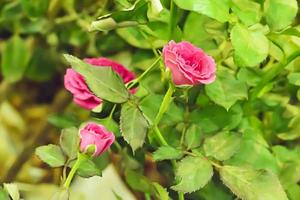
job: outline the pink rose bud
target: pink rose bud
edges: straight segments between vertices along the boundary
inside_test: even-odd
[[[102,103],[102,100],[93,94],[89,89],[85,81],[83,76],[78,73],[74,70],[70,68],[69,69],[68,68],[64,77],[64,84],[66,89],[70,91],[73,95],[73,99],[76,104],[86,109],[91,110],[93,109]],[[127,69],[122,65],[116,62],[106,58],[85,58],[84,61],[96,67],[112,67],[113,70],[120,75],[124,82],[125,83],[127,83],[135,79],[135,75],[130,71]],[[136,89],[133,89],[129,91],[132,93],[136,93]]]
[[[101,154],[109,148],[114,141],[115,137],[113,133],[108,131],[105,127],[99,124],[94,123],[90,122],[92,123],[88,123],[85,127],[80,130],[80,151],[84,153],[91,153],[93,157],[99,156]],[[92,148],[93,152],[89,152]]]
[[[216,66],[213,58],[205,53],[203,50],[192,45],[191,43],[184,41],[177,43],[170,41],[163,49],[163,56],[166,67],[170,69],[172,76],[173,81],[175,85],[190,85],[207,84],[212,83],[215,79]]]

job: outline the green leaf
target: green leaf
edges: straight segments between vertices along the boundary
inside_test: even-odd
[[[117,34],[128,43],[133,46],[139,48],[144,49],[159,48],[164,46],[167,42],[167,40],[163,40],[156,37],[143,32],[140,28],[136,27],[127,27],[125,28],[120,28],[116,30]],[[140,27],[142,26],[141,24]]]
[[[13,200],[20,200],[20,197],[19,190],[16,184],[4,184],[3,183],[4,187],[12,199]]]
[[[261,14],[260,4],[249,0],[233,0],[232,3],[233,1],[232,9],[233,11],[245,25],[249,26],[255,24],[259,22],[261,17],[262,13]]]
[[[236,24],[232,29],[231,31],[231,35],[230,35],[232,43],[234,50],[234,55],[235,63],[239,66],[255,66],[264,60],[267,56],[269,52],[269,42],[268,40],[262,32],[258,30],[250,30],[246,27],[245,26],[240,24]]]
[[[101,170],[98,167],[93,161],[94,160],[88,159],[87,159],[83,162],[82,162],[77,171],[78,175],[82,177],[87,178],[95,176],[101,176],[102,174]]]
[[[121,135],[120,131],[119,126],[113,119],[108,118],[105,118],[101,119],[95,119],[95,121],[101,124],[106,127],[106,129],[112,132],[116,137],[120,137]]]
[[[174,0],[178,7],[182,9],[197,12],[199,13],[215,19],[221,22],[225,22],[228,21],[229,17],[229,10],[228,1],[226,0],[178,0]]]
[[[218,160],[223,161],[228,159],[234,155],[238,149],[239,149],[241,140],[241,136],[237,133],[226,131],[227,132],[222,132],[212,137],[206,139],[204,143],[204,151],[205,149],[206,156],[212,156]]]
[[[14,82],[18,81],[22,78],[27,66],[30,56],[30,54],[24,41],[17,35],[15,35],[9,40],[7,42],[3,50],[2,55],[2,73],[5,79],[10,82]]]
[[[289,83],[294,84],[292,85],[300,86],[300,73],[290,73],[287,78],[288,78]]]
[[[140,103],[140,107],[146,118],[152,123],[154,120],[156,116],[159,111],[160,105],[163,99],[163,95],[151,94],[150,94],[145,97],[144,97]],[[184,110],[179,107],[173,102],[171,102],[168,109],[164,115],[163,116],[161,122],[164,124],[172,124],[177,123],[183,120]]]
[[[198,190],[206,185],[211,178],[213,174],[213,169],[209,161],[202,156],[199,155],[199,157],[194,157],[188,156],[183,159],[179,162],[178,167],[175,174],[176,174],[176,178],[181,181],[176,185],[171,187],[172,189],[186,193],[190,193],[195,191]]]
[[[281,1],[283,0],[266,0],[264,3],[264,12],[268,25],[274,30],[279,30],[284,28],[291,24],[296,16],[298,8],[297,1],[295,0],[287,0]]]
[[[240,105],[238,104],[233,105],[227,112],[223,107],[216,105],[209,105],[204,107],[200,107],[201,110],[195,110],[191,113],[190,117],[192,122],[196,124],[197,124],[201,131],[205,134],[210,133],[214,133],[223,129],[226,130],[230,130],[236,128],[240,123],[242,119],[243,115],[243,111]]]
[[[162,200],[169,200],[169,195],[167,189],[162,187],[161,185],[155,182],[151,184],[153,185],[155,189],[155,193],[156,193],[155,195],[157,199]]]
[[[178,149],[176,149],[170,146],[162,146],[161,148],[160,146],[158,150],[154,152],[153,157],[155,161],[168,160],[178,159],[182,157],[183,155],[182,151]]]
[[[59,146],[51,144],[50,144],[46,146],[41,146],[37,148],[35,152],[38,157],[43,161],[52,167],[58,167],[63,166],[66,160],[66,159],[62,151]]]
[[[45,49],[41,47],[37,48],[36,48],[28,64],[28,66],[25,73],[25,77],[38,82],[48,81],[52,78],[54,74],[56,69],[55,67],[56,63],[54,59],[51,55],[51,51]],[[37,30],[37,32],[42,32],[38,30]]]
[[[254,70],[254,68],[250,68],[244,67],[242,69],[241,67],[237,75],[238,80],[245,82],[250,86],[256,86],[261,80],[261,75]]]
[[[37,0],[21,0],[21,4],[23,9],[28,16],[33,17],[39,17],[43,15],[47,11],[49,3],[49,0],[41,0],[43,1]]]
[[[79,126],[80,124],[79,120],[75,117],[75,116],[67,114],[63,114],[57,113],[58,114],[53,114],[48,117],[48,122],[58,128],[62,128],[61,129],[70,127],[75,126]]]
[[[247,88],[245,83],[236,79],[232,74],[227,71],[223,70],[220,70],[217,75],[217,79],[211,84],[206,85],[205,88],[206,93],[212,101],[213,101],[217,104],[223,106],[227,111],[234,104],[239,100],[247,99],[248,94],[247,93]]]
[[[10,199],[7,192],[1,187],[0,188],[0,200],[10,200]]]
[[[122,103],[126,102],[129,98],[129,93],[119,75],[114,72],[111,67],[93,67],[92,65],[88,64],[73,56],[66,54],[64,54],[65,59],[67,60],[74,70],[83,75],[89,87],[94,94],[100,98],[116,103]]]
[[[183,39],[189,41],[197,46],[201,47],[203,50],[207,51],[213,49],[217,49],[217,45],[218,45],[215,41],[215,40],[220,41],[225,40],[225,35],[223,34],[226,29],[223,23],[221,23],[204,15],[198,14],[200,13],[190,12],[184,24],[184,35]]]
[[[131,146],[133,151],[142,146],[145,140],[146,135],[149,125],[143,114],[138,106],[131,102],[128,102],[122,105],[121,113],[120,126],[120,127],[122,135],[127,143]]]
[[[192,124],[187,130],[185,133],[184,143],[187,149],[192,149],[200,146],[202,137],[203,137],[202,131],[201,131],[200,127],[194,124]]]
[[[72,159],[76,158],[79,146],[79,135],[78,130],[76,127],[73,127],[69,128],[63,129],[60,137],[60,145],[65,154],[70,158],[68,159]]]
[[[152,194],[154,189],[152,184],[151,181],[144,176],[134,171],[130,170],[126,170],[125,173],[125,177],[126,181],[128,184],[132,189],[146,193],[148,193]]]
[[[275,200],[288,200],[288,199],[277,177],[273,173],[263,170],[256,170],[249,168],[242,168],[234,166],[223,166],[220,170],[220,175],[222,180],[226,186],[230,188],[232,192],[236,194],[239,198],[247,200],[268,200],[266,199]]]
[[[279,172],[279,169],[276,158],[274,157],[268,148],[266,141],[264,139],[257,130],[247,128],[243,133],[243,137],[239,149],[233,157],[228,160],[224,161],[226,165],[234,165],[244,167],[251,167],[255,169],[263,169],[277,173]]]

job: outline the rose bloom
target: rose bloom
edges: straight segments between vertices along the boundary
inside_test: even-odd
[[[180,43],[175,43],[174,41],[170,41],[163,49],[163,56],[166,67],[170,69],[172,76],[173,81],[175,85],[192,85],[207,84],[212,83],[215,79],[216,66],[213,58],[205,53],[202,49],[196,47],[190,43],[186,41],[178,42]]]
[[[91,110],[93,109],[102,103],[102,100],[93,94],[89,89],[85,81],[83,76],[78,73],[74,70],[70,68],[69,69],[68,68],[64,77],[64,84],[66,89],[70,91],[73,95],[73,99],[76,104],[86,109]],[[125,83],[127,83],[134,79],[135,79],[135,75],[130,71],[127,69],[122,65],[112,60],[105,58],[101,57],[103,58],[88,58],[84,59],[85,62],[90,64],[96,67],[112,67],[112,68],[116,73],[120,75],[124,82]],[[130,92],[135,94],[136,90],[137,89],[131,89]]]
[[[90,147],[94,146],[95,151],[93,152],[92,156],[94,157],[98,156],[108,149],[114,141],[115,137],[113,133],[108,131],[105,127],[99,124],[94,123],[90,122],[81,129],[79,133],[80,135],[80,151],[84,153],[86,153]]]

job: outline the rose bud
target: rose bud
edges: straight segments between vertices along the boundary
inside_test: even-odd
[[[93,123],[91,122],[87,124],[79,131],[80,137],[80,150],[81,152],[90,154],[93,158],[98,156],[108,149],[114,141],[115,137],[113,133],[108,131],[105,127],[99,124]]]
[[[172,75],[172,79],[175,85],[179,86],[184,85],[192,85],[207,84],[212,83],[215,79],[216,66],[213,58],[205,53],[202,49],[196,47],[190,43],[186,41],[178,42],[180,43],[175,43],[174,41],[170,41],[163,49],[163,56],[166,67],[170,69]]]
[[[74,70],[70,68],[69,69],[68,68],[64,77],[64,84],[66,89],[70,91],[73,95],[73,101],[78,105],[86,109],[91,110],[95,108],[101,104],[103,100],[93,94],[89,89],[85,81],[83,76],[78,73]],[[135,75],[130,71],[127,69],[122,65],[116,62],[106,58],[88,58],[84,59],[84,61],[96,67],[110,67],[123,79],[124,83],[127,83],[135,79]],[[135,94],[136,90],[137,89],[131,89],[130,92]]]

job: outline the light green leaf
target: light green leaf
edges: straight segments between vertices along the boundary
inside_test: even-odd
[[[174,1],[177,5],[179,8],[196,12],[206,15],[217,20],[221,22],[225,22],[228,21],[229,17],[229,10],[228,1],[226,0],[178,0],[174,0]]]
[[[192,124],[187,130],[185,134],[185,136],[184,143],[187,149],[192,149],[197,147],[200,146],[201,142],[201,138],[203,137],[202,131],[201,131],[200,127],[194,124]]]
[[[76,127],[73,127],[69,128],[63,129],[60,137],[60,145],[65,154],[71,159],[72,159],[76,158],[79,146],[79,135],[78,130]]]
[[[132,148],[133,151],[142,146],[145,140],[145,138],[147,131],[149,125],[143,114],[138,106],[131,102],[129,102],[122,105],[120,123],[120,127],[122,135],[124,138]]]
[[[155,182],[151,184],[153,185],[155,189],[155,193],[156,193],[155,195],[157,199],[162,200],[169,200],[169,194],[167,190],[168,189],[166,189],[159,184]]]
[[[242,69],[241,67],[237,75],[238,80],[245,82],[250,86],[255,86],[261,81],[261,77],[259,73],[257,73],[254,69],[256,68],[251,68],[243,67]]]
[[[199,157],[194,157],[188,156],[183,159],[179,162],[178,167],[176,173],[175,172],[177,179],[181,181],[176,185],[171,187],[173,188],[172,189],[186,193],[190,193],[195,191],[198,190],[206,185],[211,178],[213,174],[213,169],[209,161],[202,156],[199,155]]]
[[[0,189],[0,199],[3,200],[10,200],[10,199],[6,191],[7,190],[4,190],[1,186]]]
[[[252,31],[248,29],[244,25],[238,24],[237,24],[232,28],[231,33],[231,35],[230,35],[232,43],[234,50],[234,55],[235,63],[239,66],[255,66],[264,60],[267,56],[269,52],[269,41],[261,31],[257,30]]]
[[[266,19],[267,22],[270,27],[275,30],[279,30],[284,28],[291,24],[296,16],[298,8],[297,1],[295,0],[266,0],[264,3],[264,11]]]
[[[232,156],[233,156],[235,152],[239,149],[241,140],[241,136],[237,133],[226,131],[227,132],[222,132],[212,137],[206,139],[204,143],[204,149],[207,157],[208,156],[212,156],[218,160],[223,161],[228,159]]]
[[[243,167],[251,167],[255,169],[264,169],[270,171],[277,174],[279,172],[279,168],[276,159],[269,150],[266,142],[260,133],[256,130],[247,128],[247,129],[243,131],[243,137],[240,146],[239,150],[237,151],[233,157],[228,160],[224,161],[226,165],[233,165]]]
[[[102,172],[101,171],[93,161],[89,159],[86,159],[84,162],[83,161],[79,167],[77,172],[79,176],[86,178],[92,177],[95,176],[101,176],[102,174]]]
[[[36,149],[36,155],[43,161],[52,167],[58,167],[63,166],[66,160],[66,159],[62,151],[59,146],[51,144],[50,144],[46,146],[41,146]]]
[[[4,184],[3,183],[4,187],[12,199],[13,200],[20,200],[20,197],[19,190],[16,184]]]
[[[163,146],[158,149],[158,150],[154,152],[153,157],[155,161],[168,160],[178,159],[182,157],[183,155],[182,151],[173,147],[169,146]]]
[[[67,60],[74,70],[83,75],[89,87],[94,94],[100,98],[116,103],[122,103],[126,102],[129,98],[129,93],[119,75],[114,72],[111,67],[93,67],[92,65],[88,64],[73,56],[66,54],[64,54],[65,59]]]
[[[24,41],[17,35],[16,35],[7,41],[7,42],[3,50],[2,55],[2,72],[3,76],[6,80],[10,82],[14,82],[18,81],[22,78],[27,66],[30,56],[30,54]]]
[[[289,83],[294,84],[292,85],[300,86],[300,73],[292,73],[290,74],[289,74],[287,78],[288,78]]]
[[[288,200],[288,199],[276,175],[270,172],[263,170],[256,170],[249,168],[242,168],[234,166],[223,166],[220,170],[220,175],[222,180],[226,186],[230,188],[232,192],[236,194],[240,198],[246,200]]]
[[[224,24],[219,22],[204,15],[198,14],[200,13],[190,12],[184,24],[184,35],[183,39],[189,41],[195,45],[200,47],[205,51],[213,49],[217,49],[217,45],[215,41],[215,40],[220,41],[226,40],[225,39],[225,35],[223,34],[226,30]]]
[[[255,24],[259,22],[262,14],[260,8],[260,4],[252,1],[250,0],[232,0],[233,3],[232,8],[233,11],[245,25],[249,26]]]
[[[155,36],[144,33],[140,28],[136,27],[128,27],[124,28],[120,28],[116,30],[117,34],[128,43],[133,46],[136,47],[143,49],[159,48],[164,46],[167,42],[167,40],[163,40],[156,37]],[[138,26],[141,27],[143,27],[143,25]]]
[[[247,88],[245,83],[236,79],[232,74],[227,71],[223,70],[219,71],[217,75],[217,79],[211,84],[206,85],[205,88],[206,93],[212,101],[228,110],[234,104],[239,100],[247,99],[248,95],[247,92]]]

